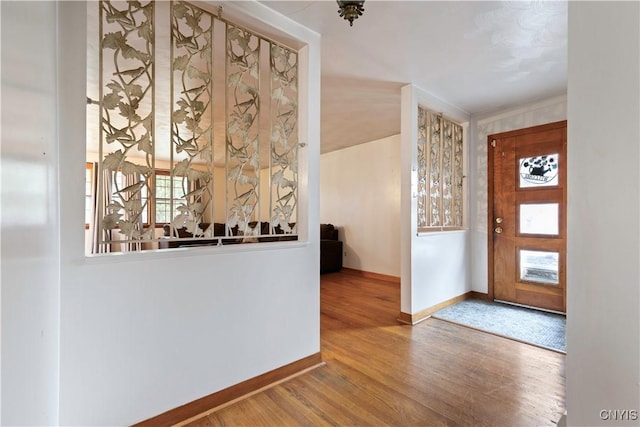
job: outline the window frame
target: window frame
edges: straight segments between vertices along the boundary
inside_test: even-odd
[[[94,190],[95,183],[94,170],[94,163],[90,162],[85,162],[85,186],[87,182],[86,177],[87,170],[90,173],[89,178],[90,187],[90,191],[87,195],[86,186],[85,189],[85,230],[89,230],[94,221],[96,219],[91,217],[89,222],[86,221],[87,203],[90,203],[88,207],[91,212],[93,217],[95,217],[94,209],[96,197]]]
[[[147,200],[147,215],[143,222],[143,227],[150,227],[152,224],[151,220],[153,219],[155,228],[161,228],[170,223],[171,222],[158,222],[156,214],[157,213],[156,204],[158,199],[156,189],[156,176],[171,176],[171,171],[166,169],[155,169],[151,182],[150,188],[153,192],[153,197],[148,196],[142,200]],[[95,168],[93,162],[85,162],[85,171],[90,171],[90,193],[85,192],[85,214],[87,206],[91,209],[92,213],[95,217],[94,206],[96,202],[96,195],[94,190],[95,182],[95,178],[94,174]],[[85,221],[85,229],[89,230],[94,221],[94,217],[88,222]],[[182,178],[180,177],[172,176],[172,179]],[[115,175],[122,173],[119,169]],[[167,202],[172,199],[166,198]],[[179,199],[173,198],[174,202]],[[90,206],[86,204],[90,202]],[[113,194],[113,188],[111,190]]]
[[[164,169],[155,169],[151,185],[151,188],[153,192],[153,196],[150,200],[150,215],[149,219],[153,218],[155,226],[155,228],[162,228],[166,225],[171,223],[171,221],[167,222],[162,222],[158,221],[157,210],[157,202],[159,198],[157,192],[157,176],[168,176],[171,183],[172,189],[174,184],[174,180],[184,178],[178,176],[172,175],[170,170]],[[183,198],[176,198],[160,198],[162,201],[166,200],[171,204],[171,201],[175,202],[180,200]],[[188,185],[192,184],[188,179]],[[173,206],[175,212],[175,204],[170,206]]]

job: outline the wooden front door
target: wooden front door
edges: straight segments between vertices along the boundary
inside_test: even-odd
[[[566,181],[567,176],[566,121],[488,136],[489,138],[489,213],[489,289],[493,299],[562,312],[566,311]]]

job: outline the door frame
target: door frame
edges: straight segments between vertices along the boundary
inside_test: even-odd
[[[546,124],[529,127],[510,131],[495,133],[487,136],[487,183],[488,187],[487,198],[487,219],[488,263],[488,299],[494,301],[494,241],[493,237],[494,217],[494,185],[493,181],[494,171],[494,157],[492,153],[492,142],[496,137],[505,138],[514,137],[534,132],[550,130],[567,126],[567,121],[563,120]],[[565,190],[565,205],[567,201],[566,198],[566,187]]]

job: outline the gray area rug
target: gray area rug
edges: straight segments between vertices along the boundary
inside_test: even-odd
[[[480,300],[465,300],[434,313],[432,317],[465,325],[509,338],[566,353],[566,316],[502,303]]]

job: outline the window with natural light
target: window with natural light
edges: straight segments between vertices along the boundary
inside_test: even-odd
[[[183,180],[179,177],[172,176],[168,173],[161,174],[156,171],[155,180],[155,220],[156,224],[164,224],[171,223],[171,220],[179,213],[178,208],[181,204],[186,192],[183,186]]]

